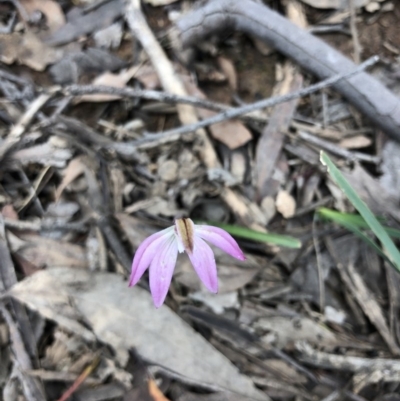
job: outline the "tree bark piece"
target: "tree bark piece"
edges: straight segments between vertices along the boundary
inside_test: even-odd
[[[205,36],[218,31],[225,31],[230,28],[244,32],[262,39],[282,53],[296,62],[305,69],[320,78],[324,79],[333,75],[345,73],[353,69],[357,66],[342,54],[324,42],[294,24],[284,17],[262,4],[251,0],[212,0],[203,7],[185,15],[176,23],[183,45],[188,46],[197,42]],[[361,73],[335,84],[334,88],[346,98],[378,127],[395,139],[400,141],[400,99],[375,78],[366,73]]]
[[[276,195],[270,189],[275,187],[271,181],[273,180],[272,175],[276,165],[280,157],[285,135],[289,127],[298,104],[299,99],[294,99],[291,101],[275,106],[272,111],[268,123],[264,128],[256,149],[256,165],[255,165],[257,184],[257,201],[261,202],[264,197]],[[283,70],[285,75],[283,80],[278,83],[278,94],[282,95],[302,89],[303,83],[303,76],[293,64],[287,59],[283,66]],[[286,11],[289,19],[302,28],[306,27],[307,23],[302,6],[297,1],[291,0],[286,4]]]

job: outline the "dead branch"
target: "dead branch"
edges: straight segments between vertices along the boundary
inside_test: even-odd
[[[149,27],[141,10],[139,0],[131,0],[127,3],[126,12],[126,18],[132,32],[138,39],[151,60],[163,87],[166,91],[181,96],[185,96],[186,92],[182,82],[176,74],[171,63]],[[202,157],[205,163],[209,167],[216,167],[218,164],[217,156],[208,137],[207,138],[206,132],[199,127],[198,134],[203,144],[202,151]],[[197,121],[197,117],[192,107],[188,105],[177,105],[179,118],[183,124],[192,124]]]
[[[11,130],[9,134],[5,140],[2,144],[0,148],[0,159],[4,157],[5,153],[6,153],[15,145],[20,141],[21,137],[32,120],[39,111],[51,97],[52,93],[39,95],[27,108],[27,109],[18,122]]]
[[[263,198],[268,195],[268,191],[270,187],[272,174],[280,157],[285,137],[294,115],[299,101],[297,98],[291,101],[277,106],[271,110],[271,116],[268,123],[264,128],[259,140],[256,148],[255,171],[257,190],[257,199],[260,203]],[[283,82],[279,82],[274,93],[283,95],[294,91],[299,90],[303,87],[303,77],[297,67],[292,64],[288,59],[283,65],[284,77]],[[295,23],[304,28],[308,25],[306,19],[301,3],[292,1],[286,3],[286,9],[288,17]]]
[[[365,358],[352,356],[338,355],[319,351],[314,349],[308,344],[304,342],[296,342],[296,348],[299,353],[299,359],[303,362],[319,368],[343,371],[355,373],[363,371],[367,371],[371,372],[377,370],[389,370],[393,372],[400,372],[400,361],[395,359],[373,358]]]
[[[283,16],[273,11],[263,4],[250,0],[237,1],[233,0],[212,0],[203,7],[184,16],[177,22],[177,28],[184,46],[193,45],[205,36],[222,30],[231,29],[239,30],[262,39],[282,53],[295,61],[305,69],[320,78],[324,79],[333,75],[347,73],[355,68],[355,64],[346,57],[321,40],[295,25]],[[356,76],[336,83],[333,87],[345,97],[377,126],[396,140],[400,140],[400,99],[376,79],[367,73],[361,73]]]
[[[130,144],[126,143],[122,144],[115,143],[113,147],[118,153],[128,155],[134,149],[148,149],[156,147],[179,140],[183,135],[194,132],[201,128],[245,115],[254,111],[273,106],[305,96],[327,87],[347,77],[354,75],[367,68],[379,60],[376,56],[369,59],[353,70],[343,75],[337,75],[301,90],[284,95],[266,99],[244,106],[230,109],[198,122],[155,134],[149,134],[146,138],[135,141]]]
[[[9,328],[12,348],[14,356],[14,360],[17,377],[20,381],[24,395],[28,401],[43,401],[47,398],[45,398],[43,389],[39,381],[35,378],[29,376],[25,371],[32,369],[31,361],[25,347],[20,333],[17,326],[8,310],[2,305],[0,305],[0,311]]]
[[[68,95],[79,96],[91,94],[108,94],[118,96],[125,98],[152,100],[164,103],[173,104],[177,104],[181,103],[216,111],[223,111],[229,109],[229,106],[204,99],[200,99],[192,96],[181,96],[171,93],[163,92],[154,90],[138,89],[128,88],[130,87],[121,88],[99,85],[79,85],[75,84],[63,88],[62,91]]]
[[[331,153],[352,161],[362,161],[375,164],[379,164],[381,162],[381,158],[377,156],[373,156],[365,153],[347,150],[340,147],[329,141],[320,138],[305,131],[299,130],[297,135],[303,140],[318,147],[318,149],[324,149]]]

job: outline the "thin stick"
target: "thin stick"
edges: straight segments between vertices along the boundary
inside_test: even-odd
[[[61,91],[67,95],[79,96],[89,94],[108,94],[122,97],[123,98],[142,99],[151,100],[171,104],[180,104],[178,103],[186,104],[215,111],[223,111],[231,109],[230,106],[219,103],[197,98],[192,96],[179,95],[171,93],[152,90],[145,90],[129,88],[119,88],[110,86],[96,85],[71,85],[63,88]]]
[[[16,144],[18,143],[26,129],[40,109],[42,108],[53,95],[53,93],[47,93],[45,94],[41,94],[34,100],[31,103],[16,125],[12,128],[9,134],[5,140],[0,147],[0,159],[2,159],[7,152]]]
[[[293,60],[303,68],[321,79],[353,70],[356,66],[353,62],[322,40],[312,35],[307,31],[297,26],[280,14],[272,10],[261,2],[250,0],[213,0],[206,3],[181,17],[176,23],[177,31],[175,35],[180,38],[182,46],[189,46],[198,42],[207,35],[228,30],[238,30],[256,37],[264,41],[287,57]],[[335,84],[334,89],[341,94],[373,123],[395,139],[400,142],[400,99],[372,75],[362,72],[355,77]]]
[[[316,214],[314,214],[312,224],[312,233],[313,241],[316,257],[317,272],[318,277],[319,297],[319,301],[320,313],[324,315],[325,309],[325,281],[324,272],[321,261],[320,243],[319,242],[316,233]]]
[[[155,69],[163,87],[166,91],[181,96],[185,96],[186,92],[183,83],[176,74],[171,63],[148,25],[140,7],[140,0],[129,0],[126,5],[126,19],[132,32],[140,42],[143,48],[148,55]],[[201,156],[205,164],[209,167],[217,167],[219,163],[216,153],[205,131],[198,127],[197,135],[202,140]],[[182,124],[197,125],[197,117],[195,112],[191,106],[182,104],[177,106],[179,118]]]
[[[349,4],[350,14],[350,28],[353,42],[354,52],[354,63],[359,64],[361,60],[361,47],[359,39],[357,27],[356,22],[356,12],[354,0],[348,0]]]
[[[131,145],[136,148],[141,149],[146,149],[179,140],[182,135],[194,132],[200,128],[202,128],[231,119],[236,118],[242,115],[258,110],[274,106],[297,98],[306,96],[317,91],[330,86],[345,78],[348,78],[362,71],[376,63],[380,58],[377,56],[373,56],[360,65],[355,69],[349,73],[336,75],[330,78],[298,91],[284,95],[266,99],[251,104],[236,108],[232,108],[226,111],[204,120],[160,133],[153,134],[149,134],[148,137],[142,140],[134,141]],[[116,144],[116,151],[125,148],[128,152],[128,144]]]
[[[362,161],[375,164],[379,164],[381,162],[381,158],[376,156],[366,154],[359,152],[350,151],[342,148],[336,145],[329,141],[322,139],[307,132],[303,131],[298,131],[298,136],[305,141],[314,145],[318,146],[318,148],[327,150],[329,152],[338,156],[342,157],[351,161]]]

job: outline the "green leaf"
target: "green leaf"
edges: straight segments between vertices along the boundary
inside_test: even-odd
[[[218,223],[213,222],[212,225],[219,227],[223,229],[234,236],[256,241],[263,242],[279,246],[290,248],[300,248],[302,244],[301,241],[293,237],[284,235],[270,233],[266,233],[234,225],[230,225]]]
[[[364,229],[370,229],[370,228],[364,219],[360,215],[347,213],[338,212],[327,208],[319,208],[317,211],[317,215],[322,218],[328,220],[335,222],[339,224],[343,225],[347,223],[352,225],[357,228]],[[400,239],[400,230],[387,226],[383,226],[384,230],[393,238]],[[378,218],[378,220],[382,220]]]
[[[348,230],[352,232],[365,242],[372,248],[382,257],[386,260],[392,265],[391,261],[389,260],[387,256],[382,250],[379,245],[375,242],[366,234],[360,229],[360,219],[368,229],[369,228],[361,216],[356,215],[352,214],[347,214],[333,211],[325,208],[322,208],[317,211],[318,216],[321,216],[326,219],[334,222],[340,225]],[[343,215],[349,215],[347,216],[341,216]]]
[[[349,200],[363,218],[372,231],[381,242],[383,247],[384,252],[395,268],[400,271],[400,253],[390,237],[381,224],[368,207],[361,199],[353,188],[336,166],[334,164],[325,152],[321,151],[320,158],[322,164],[327,166],[328,172],[333,181],[334,181],[345,194]]]

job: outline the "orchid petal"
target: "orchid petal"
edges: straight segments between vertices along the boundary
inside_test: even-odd
[[[228,254],[239,260],[244,260],[247,259],[232,236],[224,230],[220,228],[212,226],[204,225],[196,225],[195,228],[196,235],[200,236],[200,237],[221,249]]]
[[[195,270],[200,279],[209,291],[216,293],[218,290],[218,284],[217,271],[216,264],[213,252],[209,245],[200,238],[199,236],[195,235],[194,242],[194,248],[192,253],[188,255]]]
[[[174,236],[173,227],[170,227],[152,235],[142,242],[138,248],[136,252],[133,260],[131,273],[129,282],[129,286],[133,286],[139,281],[141,277],[149,266],[152,261],[157,253],[159,247],[162,242],[169,238]]]
[[[160,244],[151,263],[149,276],[150,288],[154,303],[157,308],[162,305],[168,292],[177,258],[178,252],[178,245],[175,236],[165,240],[162,244]]]

